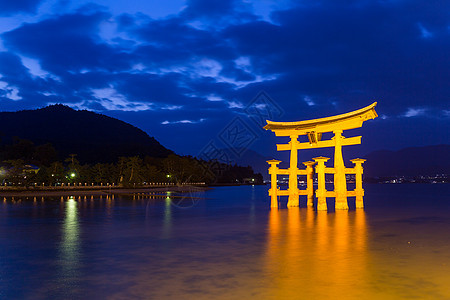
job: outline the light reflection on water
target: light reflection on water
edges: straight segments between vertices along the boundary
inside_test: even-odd
[[[361,210],[353,211],[336,211],[336,213],[316,212],[310,208],[292,208],[284,210],[273,210],[269,213],[267,249],[267,275],[270,279],[269,297],[276,299],[296,298],[300,295],[306,299],[315,298],[326,298],[332,295],[344,295],[349,298],[364,298],[365,294],[363,287],[367,279],[366,268],[367,270],[366,227],[365,212]],[[356,285],[360,289],[354,289]]]
[[[64,211],[65,210],[64,220],[62,226],[62,240],[59,247],[58,264],[60,269],[58,273],[55,289],[57,293],[66,296],[74,296],[78,292],[79,286],[79,282],[81,275],[79,271],[80,265],[80,244],[78,212],[78,204],[72,196],[65,203]]]
[[[168,196],[164,201],[165,202],[164,217],[163,228],[163,232],[162,236],[165,240],[166,239],[170,238],[172,223],[172,209],[171,200]]]
[[[115,299],[141,298],[150,299],[401,299],[450,299],[450,214],[449,187],[444,185],[427,185],[393,186],[375,185],[366,187],[366,210],[318,212],[306,207],[274,210],[268,208],[267,187],[235,187],[217,188],[202,195],[205,199],[182,203],[183,198],[121,197],[72,197],[60,199],[7,199],[0,204],[0,298],[41,299],[45,298],[96,299],[110,298]]]

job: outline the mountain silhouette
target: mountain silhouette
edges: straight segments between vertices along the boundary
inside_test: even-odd
[[[434,145],[430,146],[406,148],[396,151],[382,150],[372,152],[366,155],[345,155],[345,163],[346,167],[351,167],[355,166],[348,160],[359,157],[367,159],[367,161],[363,164],[365,177],[414,176],[444,174],[450,174],[450,145]],[[240,158],[236,159],[236,162],[241,165],[250,165],[256,172],[260,172],[266,180],[269,179],[268,170],[268,166],[266,160],[275,158],[284,161],[278,167],[285,169],[289,167],[289,157],[284,160],[280,157],[283,155],[279,152],[274,157],[264,156],[248,148]],[[313,151],[298,151],[301,158],[299,162],[299,168],[304,168],[301,162],[308,160],[312,160],[312,157],[323,155],[330,158],[326,166],[333,167],[333,147],[324,155],[324,151],[317,153]]]
[[[75,110],[65,105],[58,104],[35,110],[26,110],[14,112],[0,112],[0,145],[12,144],[15,137],[32,141],[36,145],[51,143],[59,154],[60,159],[66,158],[71,154],[77,154],[76,158],[82,163],[115,162],[122,156],[137,156],[166,157],[173,152],[165,148],[155,139],[135,126],[111,117],[85,110]]]
[[[369,177],[384,176],[418,176],[425,175],[448,174],[450,173],[450,145],[436,145],[432,146],[416,147],[402,149],[398,151],[389,151],[385,150],[372,152],[365,156],[367,160],[364,164],[364,174]]]

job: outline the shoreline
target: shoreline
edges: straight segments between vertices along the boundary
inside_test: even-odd
[[[134,194],[138,194],[154,192],[176,192],[180,193],[189,192],[198,192],[213,189],[205,186],[201,187],[197,186],[168,186],[166,187],[154,187],[132,188],[111,188],[106,187],[98,189],[77,189],[51,190],[32,190],[28,189],[24,190],[0,190],[0,197],[41,197],[64,196],[99,195],[113,195]]]

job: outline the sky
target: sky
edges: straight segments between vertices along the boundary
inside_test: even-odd
[[[266,119],[277,121],[299,121],[346,113],[377,102],[378,119],[365,122],[362,128],[344,132],[345,137],[363,135],[363,144],[354,149],[361,154],[383,149],[396,150],[403,148],[450,143],[450,1],[417,0],[341,1],[336,0],[292,1],[175,0],[171,1],[143,0],[0,0],[0,112],[39,108],[60,102],[76,109],[86,109],[117,118],[137,126],[178,154],[205,157],[214,153],[220,156],[226,147],[229,157],[241,157],[247,148],[263,155],[277,157],[275,145],[286,141],[263,129]]]

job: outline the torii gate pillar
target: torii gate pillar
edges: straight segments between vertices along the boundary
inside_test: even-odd
[[[325,185],[325,163],[330,158],[322,157],[318,157],[313,159],[317,162],[316,171],[317,175],[318,173],[318,188],[316,192],[317,200],[318,198],[317,210],[327,210],[327,208],[326,197],[327,193]]]
[[[307,183],[307,206],[309,207],[313,207],[314,201],[314,193],[313,182],[314,172],[313,165],[317,162],[311,161],[303,162],[303,163],[306,167]]]
[[[291,141],[289,142],[290,148],[290,156],[289,179],[289,196],[287,206],[290,207],[299,207],[299,201],[298,178],[297,176],[298,172],[298,150],[297,146],[298,142],[298,135],[290,135]]]
[[[335,202],[335,209],[343,209],[348,210],[347,197],[347,192],[345,171],[345,167],[343,159],[342,150],[342,141],[343,137],[342,134],[343,130],[334,130],[335,151],[334,156],[334,180]]]
[[[277,165],[282,161],[276,160],[269,160],[268,163],[270,164],[269,173],[271,176],[271,186],[270,193],[269,193],[271,197],[271,207],[274,208],[278,208],[278,192],[277,183],[278,167]]]
[[[355,179],[356,183],[355,190],[356,201],[355,202],[356,208],[363,208],[364,206],[363,201],[364,191],[362,187],[362,179],[363,169],[362,164],[367,160],[358,158],[356,159],[351,160],[355,165],[354,170],[355,168]]]

